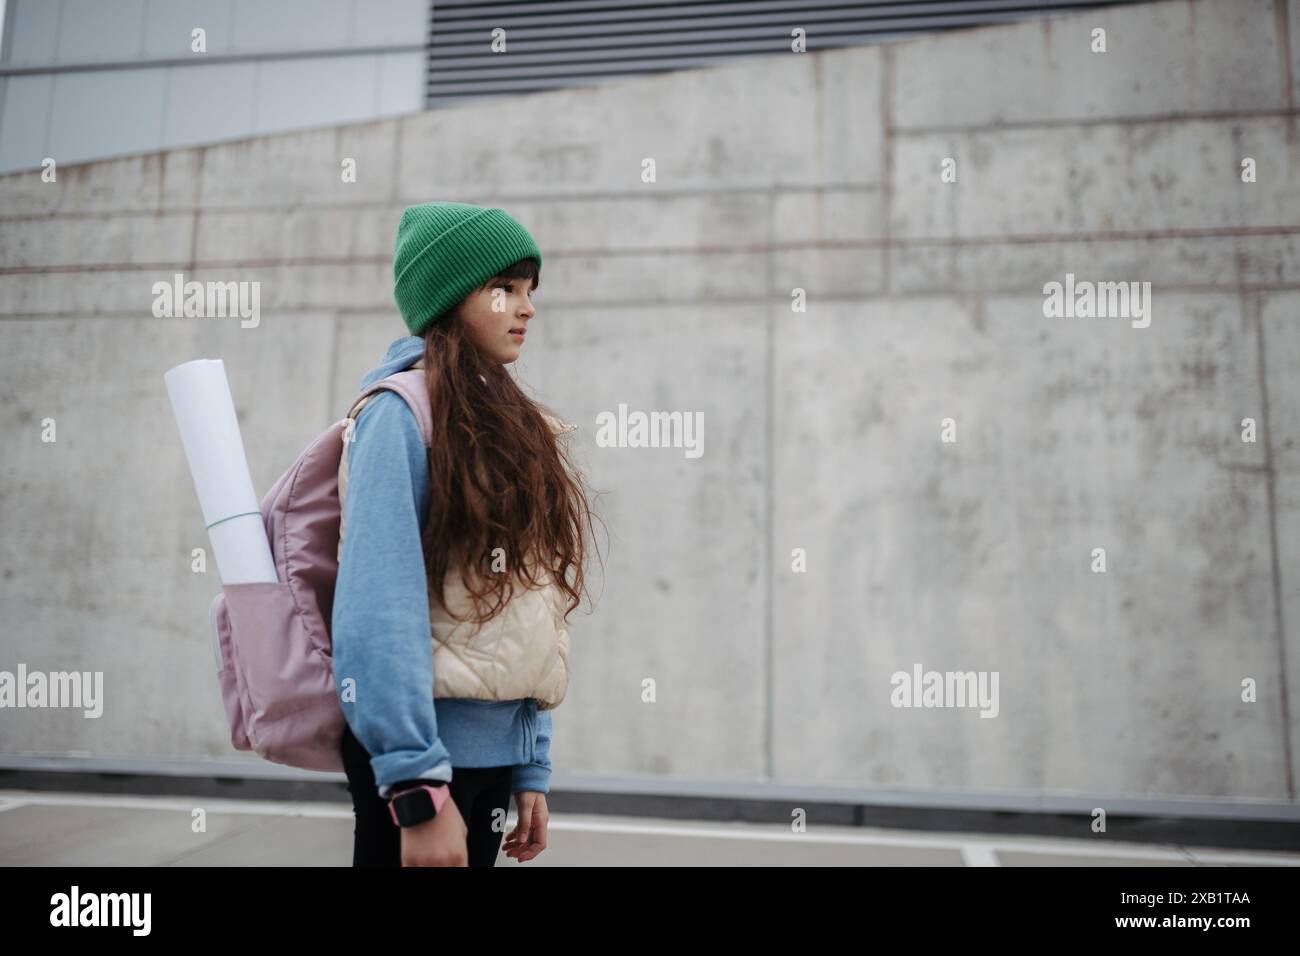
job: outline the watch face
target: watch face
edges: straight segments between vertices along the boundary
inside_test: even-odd
[[[393,799],[391,803],[398,825],[403,827],[415,825],[426,821],[435,817],[435,809],[432,796],[426,789],[420,788],[401,795]]]

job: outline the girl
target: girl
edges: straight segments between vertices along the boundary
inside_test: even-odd
[[[394,260],[395,300],[411,333],[392,342],[383,361],[363,377],[362,387],[407,368],[422,368],[432,410],[432,442],[426,449],[413,413],[399,394],[381,390],[361,404],[340,468],[341,541],[332,620],[333,666],[346,720],[342,754],[355,814],[353,865],[495,865],[510,799],[514,795],[518,822],[504,841],[505,854],[521,862],[536,857],[547,845],[551,712],[565,696],[569,670],[568,615],[580,601],[590,509],[557,434],[573,429],[526,396],[504,367],[519,357],[536,313],[530,297],[539,283],[540,250],[525,228],[501,209],[437,202],[407,207],[398,226]]]

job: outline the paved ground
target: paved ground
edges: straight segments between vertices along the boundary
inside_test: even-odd
[[[498,866],[657,865],[763,866],[768,865],[1005,866],[1300,865],[1300,854],[1210,849],[1164,844],[1124,844],[1022,837],[814,826],[795,834],[787,826],[669,821],[640,818],[556,814],[550,822],[550,848],[524,865],[501,855]],[[0,790],[0,865],[242,866],[271,865],[339,866],[351,863],[352,813],[350,805],[313,802],[261,802]],[[200,809],[207,829],[195,833]]]

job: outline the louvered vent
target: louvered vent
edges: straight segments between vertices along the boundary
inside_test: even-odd
[[[1105,2],[963,0],[894,2],[717,2],[639,3],[628,0],[536,0],[529,2],[453,2],[432,3],[429,32],[426,107],[472,98],[527,92],[717,63],[741,57],[774,54],[791,50],[792,29],[803,28],[808,51],[887,40],[909,35],[1112,5]],[[492,52],[495,30],[504,30],[505,52]]]

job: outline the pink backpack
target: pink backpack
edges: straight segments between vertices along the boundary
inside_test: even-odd
[[[372,383],[352,403],[348,415],[321,433],[266,494],[260,506],[279,581],[225,584],[209,606],[212,638],[222,696],[231,729],[231,744],[238,750],[252,750],[269,761],[311,770],[343,771],[340,749],[345,720],[334,682],[330,628],[337,571],[341,505],[338,495],[338,474],[346,431],[364,399],[385,389],[397,392],[414,412],[427,447],[431,437],[431,415],[423,368],[405,370]]]

